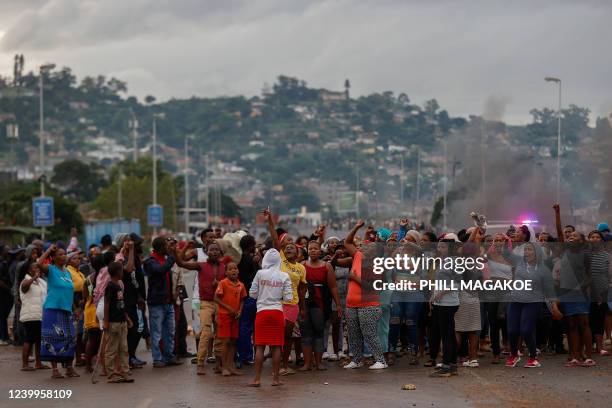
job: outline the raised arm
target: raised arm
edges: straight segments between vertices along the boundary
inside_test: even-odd
[[[188,250],[188,246],[186,246],[181,250],[176,250],[175,253],[175,261],[177,265],[183,268],[193,270],[200,270],[200,266],[198,262],[196,261],[189,261],[185,260],[185,254]]]
[[[53,244],[37,259],[37,263],[41,269],[41,272],[44,274],[48,273],[48,266],[44,262],[50,255],[52,253],[56,250],[56,246]]]
[[[353,256],[357,251],[357,249],[354,243],[354,239],[356,234],[358,230],[364,226],[364,221],[360,219],[346,237],[344,245],[349,255]]]
[[[124,245],[125,251],[127,258],[127,263],[125,267],[125,272],[129,273],[133,272],[135,268],[134,253],[134,248],[133,241],[129,240],[127,240]]]
[[[263,209],[263,214],[266,219],[268,225],[268,229],[271,237],[272,238],[273,246],[276,250],[280,251],[280,244],[274,221],[271,213],[269,209],[267,207],[264,211]]]
[[[409,220],[408,218],[403,218],[400,220],[399,227],[399,231],[397,237],[397,242],[399,242],[405,237],[408,230]]]

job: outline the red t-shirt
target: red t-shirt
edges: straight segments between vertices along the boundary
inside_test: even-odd
[[[240,281],[232,282],[230,279],[226,278],[219,282],[215,293],[220,299],[223,302],[237,312],[240,306],[241,300],[247,296],[245,286]],[[221,306],[218,306],[218,314],[229,314],[228,310]]]
[[[212,284],[215,280],[219,282],[225,278],[225,264],[221,262],[214,264],[207,261],[200,263],[200,270],[198,274],[198,283],[200,300],[207,301],[214,301],[214,295],[215,289]]]

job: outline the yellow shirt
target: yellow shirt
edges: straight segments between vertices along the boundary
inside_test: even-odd
[[[69,265],[67,268],[71,276],[74,288],[74,292],[77,293],[81,293],[86,279],[82,272],[81,272],[77,269]]]
[[[291,280],[292,288],[292,294],[293,296],[291,301],[283,301],[284,304],[294,305],[299,303],[299,299],[298,288],[300,283],[306,284],[306,271],[305,267],[301,264],[296,262],[294,263],[289,262],[286,258],[283,251],[280,251],[281,259],[281,271],[288,274]]]

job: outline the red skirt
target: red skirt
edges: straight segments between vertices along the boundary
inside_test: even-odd
[[[256,314],[254,335],[255,339],[255,346],[262,346],[267,345],[270,346],[284,346],[285,319],[282,310],[263,310]]]

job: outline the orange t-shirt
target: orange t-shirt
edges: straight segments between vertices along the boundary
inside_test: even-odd
[[[347,296],[346,301],[346,307],[354,308],[363,307],[380,306],[377,294],[373,291],[367,293],[363,296],[361,285],[354,281],[349,279]],[[361,251],[357,251],[354,255],[351,270],[356,275],[361,278],[362,267],[362,261],[363,255]]]
[[[219,283],[215,292],[219,299],[235,311],[238,311],[240,306],[241,300],[247,296],[245,286],[238,280],[235,284],[228,278],[224,278]],[[228,310],[221,306],[218,306],[218,314],[229,314]]]

